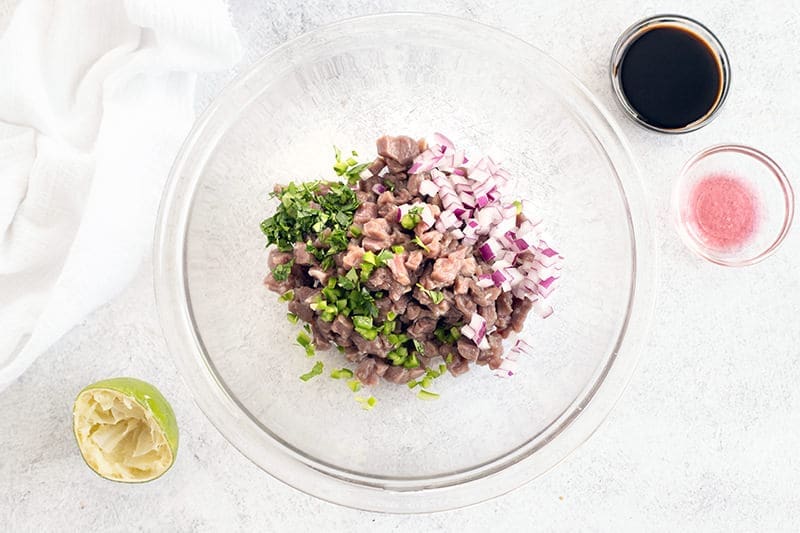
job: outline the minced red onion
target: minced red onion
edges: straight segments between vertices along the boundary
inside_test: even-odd
[[[491,276],[494,283],[496,287],[501,287],[503,283],[507,281],[507,278],[502,269],[498,269],[493,272]]]
[[[499,270],[507,268],[512,266],[512,263],[504,258],[502,259],[497,259],[492,265],[495,270]]]
[[[502,361],[500,365],[494,372],[495,376],[502,378],[512,377],[517,371],[518,363],[515,358],[505,357]]]
[[[517,224],[517,214],[520,204],[508,202],[509,173],[487,155],[471,163],[462,149],[456,148],[453,142],[444,135],[438,133],[433,135],[430,146],[415,159],[409,173],[430,173],[430,179],[423,179],[420,185],[420,194],[427,196],[439,195],[443,209],[435,222],[428,225],[443,233],[448,232],[466,246],[476,246],[482,258],[492,266],[491,271],[479,275],[476,284],[483,288],[498,286],[504,291],[512,291],[515,297],[533,300],[533,310],[540,316],[547,317],[553,313],[552,307],[544,301],[556,287],[563,258],[548,244],[551,237],[541,230],[542,220],[537,214]],[[482,349],[489,348],[485,336],[485,320],[475,312],[470,324],[462,327],[462,334],[471,339]],[[514,370],[500,366],[503,371],[512,376]]]
[[[448,148],[451,152],[455,150],[453,142],[441,133],[435,132],[432,139],[434,144],[440,147],[440,152],[445,153]]]
[[[513,353],[523,353],[528,355],[532,355],[532,346],[525,341],[521,339],[517,339],[511,351]]]
[[[477,313],[473,313],[469,326],[473,328],[478,336],[483,336],[486,331],[486,321],[481,315]]]
[[[494,286],[494,281],[491,274],[481,274],[476,282],[477,286],[482,288],[486,288]]]
[[[425,205],[420,216],[423,223],[424,223],[429,227],[433,227],[436,221],[436,217],[433,214],[429,205]]]
[[[489,345],[485,338],[487,329],[486,321],[479,313],[473,313],[469,324],[462,327],[460,331],[466,337],[471,339],[480,349],[488,349]]]
[[[496,256],[496,250],[499,245],[496,241],[492,239],[488,239],[483,245],[479,247],[479,251],[484,260],[488,262],[492,261]]]
[[[557,256],[558,252],[548,247],[546,248],[541,250],[542,255],[549,257]]]
[[[539,285],[546,288],[550,286],[554,281],[555,283],[556,278],[552,276],[551,276],[547,278],[546,279],[539,282]]]
[[[521,252],[525,251],[526,250],[530,247],[530,244],[524,239],[515,239],[514,242],[514,246]]]
[[[458,193],[458,198],[461,203],[472,208],[477,204],[473,196],[469,193],[465,192]]]
[[[431,180],[426,179],[420,183],[419,190],[420,194],[428,196],[432,196],[436,195],[439,191],[439,187]]]
[[[458,219],[453,211],[447,210],[441,212],[437,224],[437,229],[442,232],[446,231],[451,228],[455,228],[459,223]],[[441,225],[442,229],[439,229],[439,222]]]

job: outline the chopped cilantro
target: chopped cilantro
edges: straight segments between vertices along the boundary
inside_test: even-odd
[[[305,382],[309,381],[311,379],[316,376],[321,375],[323,371],[323,364],[321,361],[317,361],[310,371],[300,376],[300,379]]]
[[[404,334],[391,334],[387,335],[387,340],[394,346],[399,346],[403,344],[409,340],[408,336]]]
[[[355,331],[361,335],[361,336],[370,341],[374,340],[378,334],[378,329],[374,326],[372,317],[364,316],[352,316]]]
[[[320,263],[320,267],[324,270],[328,270],[332,268],[333,264],[333,257],[331,256],[327,256],[322,259]]]
[[[359,277],[355,269],[350,269],[345,276],[340,276],[330,279],[317,298],[311,303],[310,307],[317,312],[322,320],[329,322],[333,321],[338,315],[366,317],[370,319],[377,318],[378,310],[375,304],[375,298],[381,297],[379,293],[373,293],[361,286]],[[372,337],[372,333],[361,331],[365,338]],[[377,335],[377,325],[374,331]]]
[[[359,291],[355,290],[351,291],[348,296],[348,306],[352,313],[353,314],[368,316],[373,318],[378,316],[378,311],[373,297],[366,288],[362,287]]]
[[[336,369],[331,372],[330,377],[334,379],[352,378],[354,374],[353,374],[352,370],[345,368]]]
[[[425,355],[424,345],[419,341],[417,339],[413,339],[413,344],[416,351],[421,355]]]
[[[399,245],[395,245],[391,247],[392,251],[396,254],[400,254],[404,253],[405,250],[403,246]]]
[[[334,146],[335,157],[336,161],[333,168],[337,175],[341,176],[346,178],[349,185],[353,185],[361,179],[360,173],[369,167],[370,163],[365,163],[359,164],[354,157],[357,157],[357,151],[351,151],[352,156],[343,161],[341,151],[338,147]]]
[[[377,399],[371,396],[369,398],[357,397],[354,399],[361,404],[362,409],[366,410],[370,410],[377,404]]]
[[[343,294],[341,290],[337,288],[338,282],[337,278],[330,278],[328,284],[321,291],[322,296],[324,296],[325,300],[330,303],[335,302],[340,298]]]
[[[453,344],[461,337],[461,333],[458,327],[454,326],[448,327],[441,327],[437,328],[434,332],[434,336],[441,342],[447,344]]]
[[[409,389],[413,389],[419,386],[421,390],[418,392],[417,397],[424,400],[434,400],[439,398],[439,394],[434,393],[427,390],[432,384],[434,380],[443,375],[447,369],[446,365],[440,363],[438,370],[428,368],[422,379],[409,381],[407,385]]]
[[[361,384],[359,380],[357,379],[352,379],[347,382],[348,386],[352,392],[358,392],[361,388]]]
[[[345,276],[341,277],[341,275],[336,282],[339,287],[347,291],[355,290],[359,285],[359,280],[358,275],[355,269],[350,269]]]
[[[417,368],[421,365],[415,353],[412,353],[407,357],[403,363],[404,368]]]
[[[388,250],[382,250],[376,257],[376,266],[383,266],[394,257],[394,253]]]
[[[287,313],[287,318],[289,322],[293,324],[297,324],[299,318],[296,314],[289,312],[291,313]]]
[[[315,354],[315,350],[310,338],[306,333],[300,332],[296,338],[297,342],[300,346],[304,348],[307,357],[313,357]],[[304,324],[304,329],[308,327],[309,330],[308,324]]]
[[[444,293],[440,291],[431,290],[426,288],[418,282],[416,286],[425,294],[430,298],[433,304],[437,304],[441,303],[444,299]]]
[[[311,345],[311,340],[309,336],[305,333],[304,332],[300,332],[297,336],[296,340],[299,345],[305,348]]]
[[[362,263],[361,267],[361,271],[360,278],[362,282],[366,282],[369,278],[374,268],[374,265],[369,263]]]
[[[372,267],[376,267],[385,266],[388,261],[392,259],[394,255],[392,251],[388,250],[381,250],[377,255],[371,251],[366,251],[362,258],[362,269],[364,265],[371,265]]]
[[[362,258],[360,278],[361,282],[366,282],[376,267],[385,266],[388,261],[392,259],[393,253],[388,250],[383,250],[377,254],[377,255],[371,251],[366,251]],[[375,297],[378,298],[382,297],[376,292]]]
[[[408,357],[409,353],[407,348],[403,346],[399,346],[387,353],[387,357],[392,363],[395,366],[402,366]]]
[[[413,230],[422,219],[421,216],[424,208],[421,206],[416,206],[409,209],[405,215],[401,218],[400,223],[402,227],[408,230]]]
[[[272,273],[273,278],[277,281],[285,281],[288,277],[291,272],[292,267],[294,263],[294,258],[286,263],[278,265],[273,268]]]
[[[372,251],[367,251],[363,254],[362,259],[362,263],[365,264],[369,264],[374,266],[376,265],[376,261],[377,259],[375,255]]]
[[[436,393],[431,392],[424,390],[420,390],[417,395],[417,399],[418,398],[422,400],[436,400],[440,398],[440,395]]]
[[[430,253],[430,249],[422,242],[419,236],[415,236],[415,238],[411,241],[414,243],[419,247],[425,251],[426,253]]]
[[[288,290],[279,297],[279,301],[285,302],[292,301],[294,298],[294,291],[292,290]]]
[[[296,243],[305,243],[307,251],[320,261],[322,268],[327,270],[333,265],[332,256],[346,249],[349,241],[347,233],[353,223],[353,215],[360,204],[354,190],[345,183],[313,181],[305,183],[291,183],[271,195],[281,201],[274,215],[261,222],[261,229],[267,239],[267,245],[276,245],[279,250],[286,252],[291,251]]]

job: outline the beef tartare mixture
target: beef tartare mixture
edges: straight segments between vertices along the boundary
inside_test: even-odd
[[[288,303],[289,320],[306,322],[311,338],[302,333],[298,340],[307,350],[337,347],[347,360],[356,364],[355,376],[362,384],[374,386],[382,379],[401,384],[448,371],[455,376],[468,372],[471,365],[487,366],[503,378],[515,374],[516,356],[528,346],[521,341],[510,340],[506,355],[502,341],[521,331],[530,310],[545,318],[553,312],[546,300],[558,279],[561,256],[548,245],[539,220],[525,216],[522,204],[506,192],[509,174],[488,157],[471,160],[445,136],[436,133],[429,142],[404,136],[378,138],[376,159],[359,165],[356,152],[345,158],[337,149],[334,169],[340,180],[301,182],[276,187],[272,196],[280,202],[275,214],[260,224],[271,250],[265,285]]]

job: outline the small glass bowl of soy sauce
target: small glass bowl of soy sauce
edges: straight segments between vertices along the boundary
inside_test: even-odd
[[[611,80],[617,99],[630,118],[645,128],[665,133],[686,133],[702,127],[715,118],[727,97],[731,78],[729,61],[725,49],[713,33],[701,23],[687,17],[676,15],[658,15],[635,23],[622,34],[613,51],[611,62]]]

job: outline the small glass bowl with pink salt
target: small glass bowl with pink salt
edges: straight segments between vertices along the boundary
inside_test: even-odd
[[[745,266],[757,263],[774,253],[790,230],[794,211],[794,195],[788,179],[777,163],[761,151],[743,145],[716,145],[699,152],[686,163],[673,190],[672,214],[678,233],[689,248],[703,258],[723,266]]]

